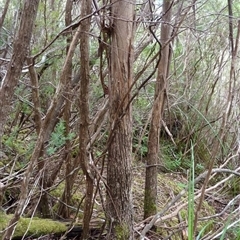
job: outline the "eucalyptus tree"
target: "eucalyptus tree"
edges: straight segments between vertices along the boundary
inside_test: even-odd
[[[164,109],[166,100],[166,91],[168,78],[170,59],[170,53],[171,25],[172,12],[171,7],[172,9],[173,2],[168,0],[163,1],[162,12],[161,35],[159,43],[160,45],[160,58],[155,86],[155,93],[153,105],[152,109],[152,113],[149,132],[148,147],[147,160],[146,173],[145,188],[144,211],[144,219],[156,213],[157,209],[157,177],[158,173],[157,166],[160,162],[159,161],[159,144],[160,130],[162,122]]]
[[[109,239],[133,239],[133,210],[131,192],[134,165],[146,167],[145,190],[137,200],[141,202],[145,193],[143,214],[146,222],[155,215],[142,233],[142,239],[155,223],[171,208],[178,210],[178,200],[172,205],[166,204],[161,214],[156,214],[160,190],[157,180],[159,172],[158,165],[165,165],[167,161],[172,161],[178,169],[188,168],[189,146],[193,142],[198,171],[208,168],[210,177],[212,164],[221,164],[238,168],[238,162],[231,161],[238,156],[239,108],[238,58],[239,26],[236,16],[238,4],[232,5],[231,1],[218,1],[218,10],[211,1],[200,2],[195,0],[183,1],[137,1],[93,0],[71,1],[62,1],[40,1],[36,23],[33,28],[35,8],[31,8],[27,15],[17,15],[22,22],[19,28],[17,20],[14,29],[20,29],[11,35],[14,43],[12,53],[8,52],[9,59],[1,54],[0,74],[10,58],[6,76],[0,90],[0,127],[2,132],[10,104],[15,118],[5,131],[4,148],[16,128],[20,134],[13,140],[18,143],[21,139],[23,146],[33,145],[23,153],[10,147],[11,155],[17,155],[16,159],[25,164],[20,196],[14,217],[10,224],[16,222],[20,215],[31,209],[30,214],[34,214],[35,208],[45,216],[52,210],[58,209],[56,215],[65,218],[79,216],[73,198],[74,189],[80,192],[85,204],[82,208],[80,199],[79,208],[84,209],[83,218],[84,231],[83,238],[87,238],[95,198],[102,201],[100,208],[105,212],[109,233]],[[164,122],[171,120],[171,114],[179,118],[183,126],[177,137],[171,137],[171,128],[168,132],[171,142],[171,155],[165,159],[160,153],[166,141],[159,138],[161,123],[168,130]],[[144,121],[143,115],[150,119],[150,124],[144,122],[144,131],[137,141],[146,154],[146,165],[132,160],[132,148],[133,116],[137,127]],[[10,15],[8,5],[12,6],[17,1],[6,1],[0,25],[4,31]],[[25,122],[21,122],[21,110],[16,105],[23,102],[30,109]],[[17,91],[15,101],[10,103],[17,85],[26,90],[23,98]],[[51,197],[51,189],[58,189],[62,196]],[[7,240],[13,228],[9,227],[6,233]],[[24,1],[32,6],[37,1]],[[24,35],[27,41],[19,41]],[[61,188],[58,184],[64,184],[64,192]],[[51,203],[59,208],[50,208]],[[41,57],[40,64],[34,63]],[[132,101],[134,110],[136,114],[132,114]],[[176,216],[176,212],[167,216]],[[106,189],[106,197],[102,192]],[[230,155],[235,151],[237,155]],[[74,131],[75,137],[71,137]]]
[[[109,30],[109,34],[111,41],[110,51],[109,88],[109,100],[110,128],[107,169],[107,214],[108,224],[113,238],[120,239],[133,239],[133,220],[131,191],[132,181],[131,165],[132,163],[132,111],[130,102],[131,96],[131,89],[133,69],[133,52],[134,30],[134,18],[135,0],[129,1],[112,1]]]

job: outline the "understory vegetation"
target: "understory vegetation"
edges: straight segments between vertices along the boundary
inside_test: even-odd
[[[56,1],[39,1],[36,19],[32,30],[28,54],[21,69],[14,92],[0,127],[0,237],[4,237],[12,218],[19,217],[13,237],[38,237],[55,234],[58,238],[75,226],[86,226],[87,220],[90,229],[99,229],[98,234],[89,239],[155,239],[240,240],[240,217],[239,213],[240,189],[240,82],[239,69],[240,4],[235,1],[171,1],[171,21],[166,24],[162,19],[166,13],[162,12],[164,1],[136,1],[134,8],[134,17],[131,40],[133,55],[128,54],[132,62],[132,68],[126,80],[128,89],[117,89],[124,94],[115,100],[111,94],[114,90],[112,72],[115,65],[111,53],[115,36],[108,27],[110,23],[112,1],[91,1],[91,19],[88,14],[82,15],[84,1]],[[131,161],[126,161],[125,167],[130,169],[130,173],[126,172],[126,182],[131,182],[130,186],[121,191],[123,204],[128,191],[131,192],[129,211],[134,237],[130,238],[128,225],[121,217],[121,213],[116,210],[120,224],[111,221],[109,203],[113,202],[117,210],[120,204],[112,198],[114,190],[109,188],[111,170],[109,164],[113,162],[110,156],[111,143],[117,149],[122,147],[120,153],[125,153],[126,149],[131,148]],[[24,1],[13,1],[9,3],[4,21],[0,26],[0,91],[3,91],[5,77],[10,68],[9,63],[13,56],[13,46],[20,23]],[[165,48],[169,47],[169,55],[163,91],[163,109],[159,118],[160,128],[156,127],[158,142],[157,162],[150,166],[149,161],[149,146],[150,132],[155,126],[152,121],[159,85],[161,57]],[[155,166],[157,173],[157,194],[155,203],[145,201],[146,170]],[[76,42],[72,57],[68,59],[74,38],[78,31],[88,35],[89,61],[83,59],[83,49],[78,49],[81,44],[81,35]],[[171,32],[168,41],[163,45],[161,24],[169,25]],[[89,84],[82,93],[84,77],[81,71],[88,69]],[[129,131],[118,134],[118,126],[130,124]],[[120,187],[122,179],[116,177],[111,180],[116,182],[116,192]],[[85,16],[89,21],[89,31],[81,30],[85,23]],[[124,138],[123,145],[115,144],[114,140]],[[154,213],[144,218],[147,207]],[[115,238],[110,237],[111,228],[115,228]],[[124,119],[129,110],[131,115],[129,122]],[[0,4],[0,9],[4,9],[8,1]],[[120,69],[125,72],[130,61]],[[112,106],[115,102],[120,103],[116,109]],[[86,68],[82,69],[84,62],[89,62]],[[117,165],[114,173],[118,176]],[[69,69],[65,68],[67,64],[71,64]],[[115,122],[110,120],[116,115]],[[28,189],[25,196],[23,189]],[[131,144],[126,142],[129,137]],[[85,110],[85,103],[89,104]]]

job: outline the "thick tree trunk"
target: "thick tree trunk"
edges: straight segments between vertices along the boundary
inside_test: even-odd
[[[158,160],[159,158],[159,140],[160,130],[165,101],[166,95],[167,76],[168,72],[169,60],[169,44],[165,44],[170,40],[170,35],[171,25],[169,24],[171,20],[171,9],[172,1],[164,0],[163,5],[163,16],[161,28],[161,43],[163,47],[161,50],[161,58],[159,63],[156,83],[155,88],[155,98],[152,111],[152,117],[150,125],[148,144],[147,165],[146,170],[145,187],[144,210],[144,219],[152,215],[156,214],[157,210],[157,164],[162,163]]]
[[[115,2],[112,6],[112,23],[110,31],[111,37],[110,71],[109,92],[110,120],[110,135],[108,156],[107,177],[108,190],[107,195],[107,214],[111,240],[112,239],[132,239],[132,229],[133,225],[132,220],[131,183],[132,182],[131,167],[132,139],[132,114],[131,107],[125,109],[130,98],[129,88],[132,82],[132,64],[133,50],[132,46],[133,36],[133,16],[135,1],[113,1]]]

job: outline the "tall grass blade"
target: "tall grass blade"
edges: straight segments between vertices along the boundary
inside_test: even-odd
[[[195,170],[194,161],[194,148],[192,142],[191,143],[191,164],[189,173],[189,177],[188,194],[188,239],[190,240],[194,240],[194,176],[194,168]]]

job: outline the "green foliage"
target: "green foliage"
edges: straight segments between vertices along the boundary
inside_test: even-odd
[[[22,113],[29,115],[32,111],[32,109],[31,108],[27,102],[24,102],[22,105]]]
[[[212,222],[210,221],[205,225],[203,226],[199,232],[197,237],[196,240],[200,240],[200,239],[202,235],[203,233],[204,235],[204,233],[207,229],[207,227],[208,229],[210,225],[211,227]]]
[[[34,146],[34,142],[32,141],[26,144],[26,141],[21,140],[23,139],[18,138],[19,133],[19,129],[16,125],[16,127],[14,127],[9,135],[3,135],[2,141],[3,145],[10,151],[12,155],[14,153],[24,157],[27,160],[31,154],[32,151]]]
[[[234,224],[232,218],[233,214],[231,213],[228,217],[226,223],[224,224],[224,228],[221,234],[220,240],[231,239],[233,239],[240,240],[240,225],[239,221],[235,221]]]
[[[3,137],[3,144],[7,147],[11,149],[15,148],[16,144],[16,140],[15,142],[17,135],[18,131],[18,127],[14,127],[16,128],[13,128],[11,134],[9,136],[5,135]]]
[[[162,140],[160,146],[161,158],[163,161],[165,167],[170,171],[178,171],[182,169],[183,170],[189,168],[190,164],[189,165],[190,160],[189,160],[188,156],[184,156],[181,151],[181,149],[178,149],[171,141],[167,140]]]
[[[141,140],[140,147],[139,144],[139,139],[141,136],[140,137],[137,133],[135,136],[134,134],[133,141],[133,149],[137,150],[138,152],[137,151],[138,156],[139,156],[143,157],[147,155],[148,147],[147,148],[148,142],[148,136],[144,135]]]
[[[240,191],[240,178],[235,176],[234,177],[230,179],[227,183],[228,191],[229,195],[234,197],[238,195]]]
[[[224,160],[227,155],[230,161],[233,148],[231,145],[231,152],[227,152],[229,147],[237,138],[238,120],[235,125],[232,116],[236,115],[237,120],[239,112],[237,104],[229,113],[229,119],[223,119],[226,111],[227,99],[231,97],[233,104],[238,103],[238,96],[229,88],[232,96],[226,96],[228,87],[231,58],[229,51],[229,42],[225,37],[229,35],[227,2],[216,0],[197,5],[193,17],[187,14],[184,20],[183,27],[176,28],[177,32],[171,44],[172,55],[167,82],[167,98],[164,116],[166,123],[170,117],[166,115],[181,116],[184,128],[180,135],[174,138],[176,145],[169,139],[160,139],[161,160],[166,168],[170,171],[185,171],[190,168],[188,218],[191,226],[188,231],[192,231],[194,187],[193,183],[194,173],[202,172],[213,158]],[[60,34],[65,26],[64,18],[65,10],[61,0],[54,1],[40,1],[31,41],[30,52],[32,56],[42,52],[36,59],[36,63],[40,62],[43,55],[47,54],[46,66],[52,66],[48,68],[35,68],[39,74],[39,87],[41,106],[44,115],[55,91],[66,55],[66,34]],[[29,122],[33,123],[32,114],[33,106],[28,74],[23,74],[15,93],[16,97],[12,103],[13,111],[10,115],[9,120],[10,124],[2,140],[3,145],[11,155],[23,156],[23,162],[27,163],[35,143],[36,136]],[[148,129],[142,134],[144,126],[147,121],[153,102],[155,86],[156,73],[145,87],[141,89],[134,100],[133,109],[134,129],[133,148],[138,150],[138,155],[147,156],[148,147]],[[156,59],[142,72],[148,62],[159,50],[159,46],[153,38],[148,44],[144,45],[150,33],[145,24],[139,22],[136,35],[132,44],[138,49],[144,48],[134,63],[133,78],[142,73],[133,89],[133,93],[152,71],[156,63]],[[90,42],[91,56],[90,111],[93,115],[99,108],[98,100],[103,93],[99,77],[99,57],[97,53],[99,49],[98,39],[101,29],[93,22],[91,29],[91,38]],[[1,30],[0,45],[2,50],[10,48],[5,58],[11,57],[12,44],[16,35],[14,32],[19,24],[22,1],[12,0]],[[67,135],[65,123],[61,120],[56,126],[50,138],[47,150],[47,155],[54,155],[69,140],[74,138],[73,132]],[[102,149],[105,149],[108,133],[104,132],[103,137],[91,148],[95,158],[102,155]],[[240,192],[239,178],[235,177],[226,182],[229,196],[235,196]],[[233,38],[236,39],[238,29],[237,24],[240,7],[239,2],[233,2]],[[219,128],[225,135],[221,150],[216,152],[218,156],[213,156],[215,141],[219,141],[218,136]],[[16,110],[20,110],[24,114],[29,115],[29,118],[23,126],[17,126],[20,116]],[[239,228],[232,228],[225,232],[222,238],[231,233],[239,240]],[[107,82],[110,65],[106,56],[102,71],[107,73],[104,81]],[[73,3],[72,20],[79,21],[79,10]],[[79,149],[77,139],[72,151],[73,159],[78,153]],[[56,189],[56,196],[61,197],[64,186],[59,185]],[[71,96],[74,110],[76,101],[77,92],[72,92]],[[72,195],[73,205],[79,201],[81,194]],[[76,52],[73,58],[73,67],[79,60],[80,54]],[[121,238],[125,238],[123,228],[117,229]],[[182,9],[188,9],[189,1],[183,1]],[[58,177],[64,179],[64,164]],[[209,227],[207,223],[200,231],[199,236]],[[239,79],[238,68],[236,63],[235,79]],[[159,27],[156,25],[156,37],[160,36]],[[49,46],[48,45],[59,33],[59,38]],[[176,19],[175,11],[178,6],[174,4],[173,19]],[[111,48],[110,40],[104,43]],[[138,11],[142,11],[142,6],[137,5]],[[232,84],[238,90],[238,82]],[[222,120],[226,121],[224,126],[220,126]],[[192,232],[189,233],[189,238],[193,238]],[[179,183],[178,187],[183,187],[183,183]],[[5,70],[4,63],[0,70]],[[0,162],[4,168],[5,161]],[[167,185],[174,185],[168,181]],[[1,8],[5,5],[0,2]],[[142,12],[138,12],[140,17]],[[223,176],[219,174],[219,179]],[[179,16],[183,15],[179,12]]]
[[[57,150],[65,144],[67,140],[71,140],[74,138],[75,134],[73,133],[69,133],[68,136],[65,136],[65,122],[62,120],[60,120],[60,121],[56,126],[52,134],[51,135],[49,143],[47,150],[47,154],[49,155],[53,155]]]
[[[237,226],[236,224],[236,228],[235,226],[232,231],[234,235],[236,240],[240,240],[240,224],[238,224]]]
[[[145,128],[146,120],[148,117],[148,112],[150,111],[151,107],[151,99],[153,99],[154,93],[154,84],[152,83],[148,85],[143,89],[142,89],[137,97],[134,102],[133,109],[133,122],[134,120],[133,129],[133,148],[134,150],[138,150],[137,155],[143,157],[147,155],[148,147],[147,149],[148,141],[148,132],[149,128],[148,126],[146,130]]]
[[[46,85],[44,89],[43,90],[43,94],[47,97],[49,98],[50,97],[54,94],[55,90],[55,88],[51,85]]]
[[[220,240],[224,240],[225,238],[225,236],[227,232],[227,228],[229,224],[230,220],[229,218],[227,222],[228,223],[226,223],[221,236]]]

